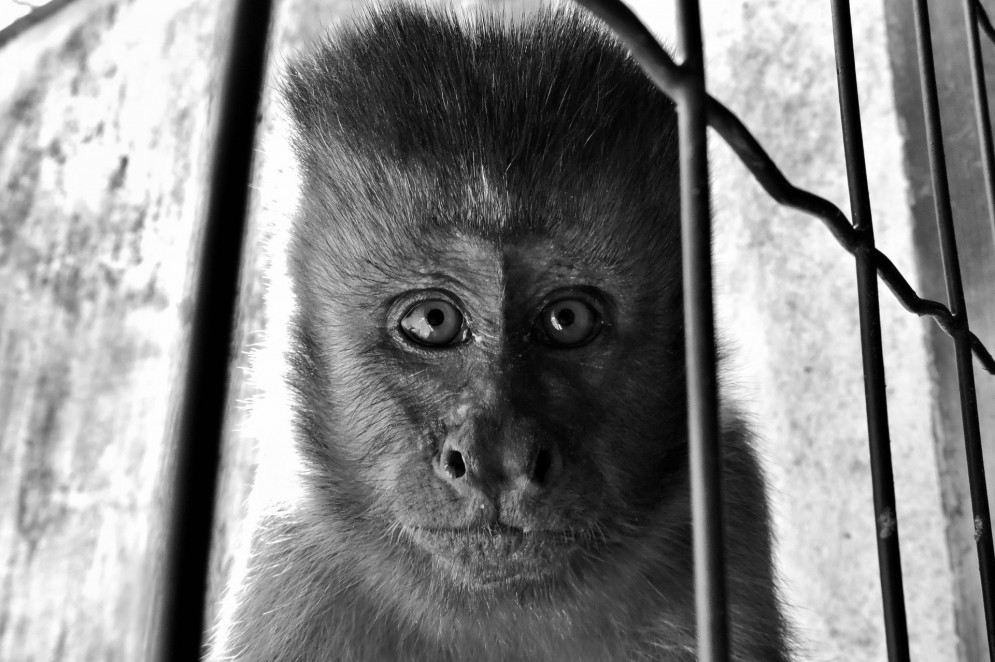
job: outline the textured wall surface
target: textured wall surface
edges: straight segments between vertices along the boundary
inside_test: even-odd
[[[210,118],[220,43],[219,18],[230,3],[80,0],[0,48],[0,222],[0,660],[143,660],[143,642],[161,546],[161,471],[169,456],[169,431],[185,347],[188,280],[194,263],[208,151]]]

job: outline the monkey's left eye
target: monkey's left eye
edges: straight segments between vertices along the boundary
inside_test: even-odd
[[[457,340],[466,336],[463,315],[455,306],[445,300],[430,300],[420,302],[409,309],[400,322],[399,327],[408,338],[419,344],[437,347],[453,344]]]
[[[598,335],[602,325],[602,319],[597,310],[585,301],[580,299],[565,298],[550,303],[541,310],[537,321],[543,339],[547,344],[557,347],[577,347],[588,343]]]

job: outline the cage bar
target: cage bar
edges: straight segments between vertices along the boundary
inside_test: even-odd
[[[855,252],[861,340],[874,512],[876,521],[878,557],[888,658],[892,662],[906,662],[910,659],[901,562],[883,357],[878,288],[874,251],[874,237],[862,133],[849,0],[831,0],[839,98],[852,219],[860,243]]]
[[[166,552],[154,653],[159,662],[200,659],[214,506],[228,382],[228,373],[246,216],[257,113],[262,90],[271,7],[271,0],[241,0],[235,6],[213,151],[205,227],[200,252],[187,367],[178,422]]]
[[[976,0],[974,8],[978,23],[981,29],[989,39],[995,42],[995,26],[992,25],[990,18],[979,0]]]
[[[989,504],[986,489],[985,473],[967,315],[953,220],[940,117],[928,8],[925,0],[913,0],[919,66],[926,128],[928,157],[933,187],[935,209],[949,306],[955,322],[952,337],[954,342],[971,498],[981,581],[981,586],[990,659],[995,661],[995,606],[993,600],[995,573]]]
[[[995,147],[993,143],[992,127],[985,78],[985,73],[980,41],[979,25],[982,15],[987,23],[987,16],[977,0],[964,0],[964,8],[966,23],[967,42],[969,53],[978,137],[981,152],[984,183],[989,212],[989,219],[993,235],[993,241],[995,241]]]
[[[684,306],[688,393],[688,417],[698,658],[702,662],[722,662],[729,659],[729,638],[723,538],[721,464],[715,353],[711,251],[711,227],[708,172],[706,94],[699,6],[697,0],[682,0],[677,3],[678,47],[684,57],[681,65],[686,77],[676,97],[679,119]]]

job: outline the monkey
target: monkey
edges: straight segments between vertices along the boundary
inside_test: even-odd
[[[282,88],[298,191],[279,256],[288,304],[282,339],[270,349],[278,426],[259,434],[273,454],[260,462],[256,488],[277,494],[258,508],[244,567],[229,589],[211,659],[249,661],[660,660],[682,662],[696,659],[682,290],[678,145],[675,104],[649,82],[617,40],[578,9],[547,8],[514,22],[494,12],[465,17],[440,9],[392,3],[339,27],[289,64]],[[733,660],[783,662],[790,660],[789,639],[775,584],[765,486],[750,432],[726,405],[722,422],[725,535]]]

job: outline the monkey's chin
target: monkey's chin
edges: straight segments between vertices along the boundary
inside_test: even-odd
[[[443,529],[433,528],[405,527],[413,542],[432,556],[436,567],[453,581],[469,591],[519,591],[525,588],[552,587],[566,569],[572,556],[580,550],[580,539],[576,534],[566,531],[538,531],[526,532],[519,529],[498,525],[483,528]]]

